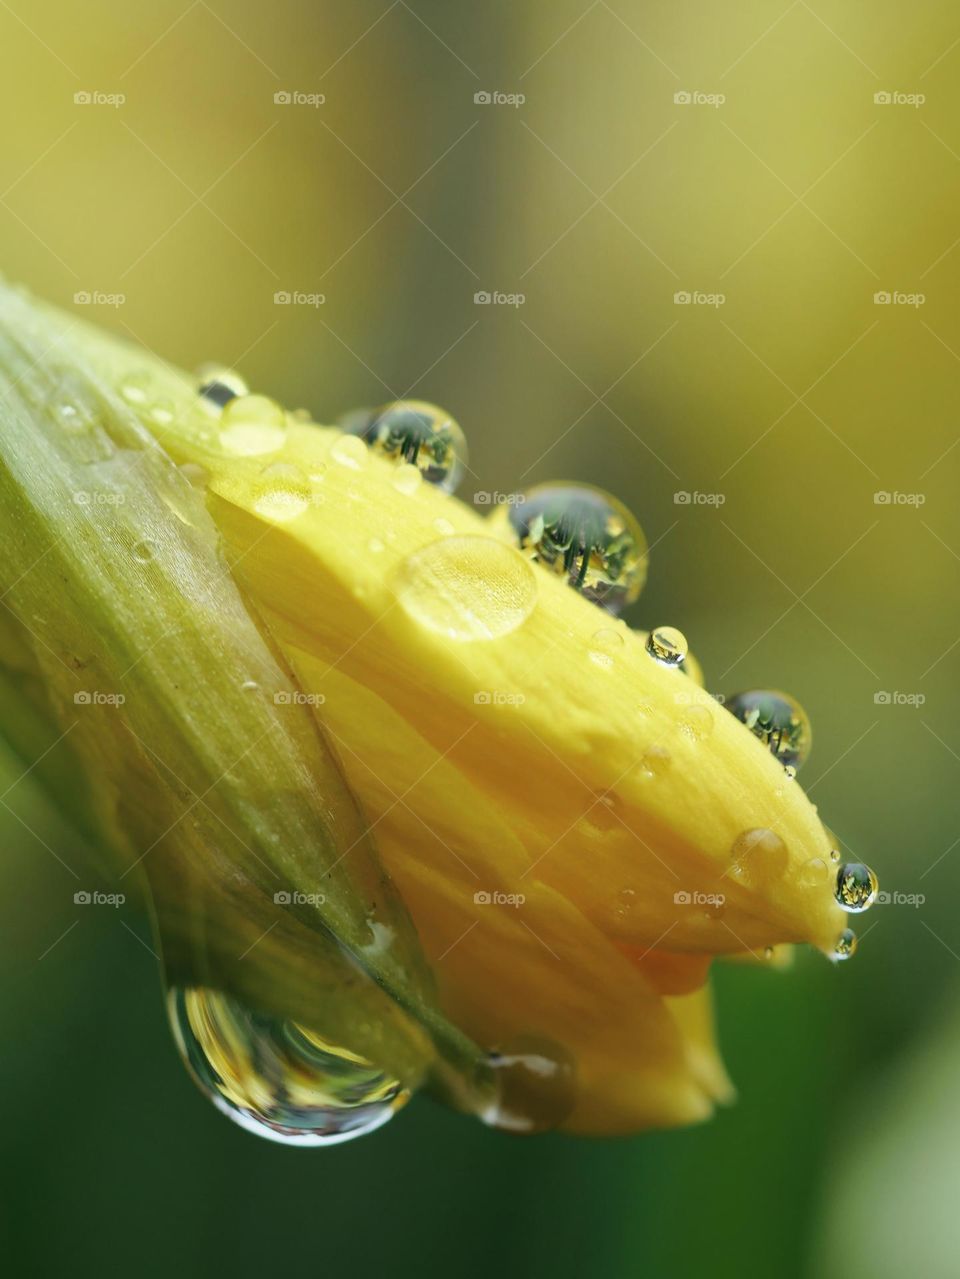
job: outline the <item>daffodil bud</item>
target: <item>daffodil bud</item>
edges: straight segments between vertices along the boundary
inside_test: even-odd
[[[453,433],[423,405],[362,421],[354,433],[320,426],[225,378],[198,382],[140,352],[4,290],[0,315],[0,520],[7,552],[2,568],[5,721],[25,743],[67,732],[71,796],[60,798],[92,842],[111,848],[121,874],[143,878],[153,901],[183,1049],[201,1081],[231,1114],[268,1111],[273,1136],[319,1131],[303,1062],[322,1063],[330,1112],[353,1090],[356,1132],[376,1125],[426,1080],[456,1103],[507,1129],[613,1132],[699,1120],[732,1094],[714,1043],[706,975],[713,956],[763,956],[787,942],[809,942],[832,956],[844,927],[831,839],[774,749],[700,687],[694,661],[669,627],[638,634],[612,614],[639,590],[647,552],[615,511],[619,580],[543,550],[543,518],[485,517],[447,492]],[[250,1041],[260,1036],[276,1078],[296,1074],[301,1104],[270,1109]]]

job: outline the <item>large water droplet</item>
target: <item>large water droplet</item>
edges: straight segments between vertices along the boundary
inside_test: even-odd
[[[191,1075],[217,1108],[241,1127],[276,1142],[304,1146],[330,1145],[364,1135],[383,1125],[410,1097],[407,1089],[358,1055],[328,1043],[307,1027],[258,1013],[233,997],[203,987],[173,988],[168,995],[168,1010],[176,1042]]]
[[[652,629],[646,640],[646,651],[663,665],[670,667],[679,667],[684,661],[688,652],[687,640],[681,631],[673,627],[665,626]]]
[[[219,440],[225,451],[235,456],[255,456],[279,451],[286,439],[285,414],[280,405],[264,396],[249,395],[230,399],[222,413]]]
[[[310,508],[310,491],[306,484],[288,480],[267,485],[261,490],[254,503],[254,509],[260,516],[274,523],[285,523],[297,518]]]
[[[372,450],[380,455],[417,468],[424,480],[452,493],[461,479],[467,463],[466,439],[460,427],[450,415],[433,404],[414,400],[392,402],[370,413],[358,411],[342,419],[344,429],[364,439]]]
[[[868,909],[875,901],[878,889],[878,879],[869,867],[861,863],[849,862],[840,866],[837,872],[835,892],[836,900],[843,909],[849,913],[860,913]]]
[[[394,586],[398,600],[409,617],[430,630],[459,641],[489,640],[511,633],[525,621],[534,608],[537,597],[536,577],[528,562],[515,551],[495,539],[472,535],[446,537],[415,552],[406,559],[397,571]]]
[[[531,1134],[555,1128],[568,1117],[576,1101],[576,1073],[574,1060],[566,1050],[551,1040],[530,1035],[520,1036],[506,1042],[501,1049],[489,1055],[488,1064],[493,1072],[497,1093],[495,1100],[482,1114],[483,1121],[494,1127],[517,1133]]]
[[[522,503],[501,504],[489,519],[499,536],[508,537],[532,559],[565,576],[569,584],[615,615],[639,596],[647,573],[647,541],[637,520],[618,499],[595,487],[571,484],[537,486],[524,494]]]
[[[692,741],[697,742],[705,740],[713,732],[715,724],[713,713],[706,705],[694,704],[685,708],[678,720],[678,727],[681,733]]]
[[[331,458],[339,464],[349,469],[360,470],[366,466],[368,457],[368,450],[362,439],[355,435],[346,434],[337,438],[332,445],[330,451]]]
[[[809,719],[800,704],[788,694],[775,690],[756,690],[739,693],[724,698],[723,703],[727,710],[748,727],[769,749],[782,765],[800,768],[809,755],[812,742],[812,731]]]

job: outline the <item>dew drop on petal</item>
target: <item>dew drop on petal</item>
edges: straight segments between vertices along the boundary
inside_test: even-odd
[[[254,395],[232,398],[223,409],[219,434],[220,444],[226,452],[234,456],[256,456],[276,452],[283,446],[286,438],[285,414],[280,405],[266,397]]]
[[[679,667],[687,657],[688,647],[686,639],[682,632],[673,627],[665,626],[652,629],[646,640],[646,651],[662,665],[670,667]]]
[[[528,561],[500,541],[476,535],[462,535],[441,539],[411,554],[398,568],[393,584],[399,603],[410,618],[425,628],[458,641],[490,640],[509,634],[525,622],[538,600],[536,576]]]
[[[287,481],[269,484],[260,491],[254,502],[254,509],[258,515],[274,523],[286,523],[303,514],[310,507],[310,492],[305,484]]]
[[[355,435],[345,434],[338,437],[331,446],[330,457],[340,465],[353,470],[361,470],[366,466],[368,458],[368,450],[362,439]]]
[[[588,485],[571,483],[539,485],[522,494],[523,501],[501,504],[488,518],[497,535],[509,540],[533,560],[553,570],[587,598],[616,615],[639,596],[647,575],[647,540],[637,520],[623,504],[602,490]]]
[[[731,868],[734,874],[764,879],[780,877],[785,871],[788,863],[788,850],[782,838],[768,828],[756,828],[741,833],[735,840],[731,850],[732,864]]]
[[[415,465],[404,462],[398,465],[392,478],[392,485],[395,490],[405,496],[410,496],[417,491],[421,483],[422,476],[420,471]]]
[[[814,858],[807,861],[801,871],[801,882],[805,887],[814,888],[819,887],[826,883],[829,874],[827,863],[821,858]]]
[[[436,405],[416,400],[401,400],[383,406],[373,412],[357,411],[342,419],[343,429],[366,441],[375,454],[409,465],[416,469],[425,481],[438,486],[447,492],[454,492],[468,463],[466,440],[460,427],[452,417]]]
[[[556,1127],[568,1117],[576,1101],[576,1065],[569,1052],[553,1041],[533,1035],[522,1035],[509,1040],[488,1056],[488,1064],[493,1073],[496,1092],[494,1099],[481,1116],[488,1125],[511,1132],[527,1134],[546,1131]]]
[[[795,773],[808,757],[812,743],[812,732],[809,719],[800,704],[788,694],[775,690],[755,690],[733,694],[722,701],[726,709],[749,728],[768,748],[782,765],[792,767]]]
[[[838,903],[847,913],[860,913],[868,909],[875,901],[878,889],[877,877],[869,867],[861,863],[849,862],[841,865],[837,872],[836,879],[835,896]]]
[[[303,1146],[329,1145],[361,1136],[383,1125],[410,1097],[409,1091],[362,1057],[328,1042],[305,1026],[259,1013],[233,997],[204,987],[173,987],[168,994],[168,1012],[177,1047],[192,1077],[216,1107],[242,1128],[279,1143]]]
[[[218,413],[234,398],[249,396],[249,389],[244,379],[234,371],[224,366],[213,364],[207,364],[200,367],[197,372],[198,393],[205,408],[214,413]]]
[[[133,557],[138,563],[145,564],[150,562],[154,557],[156,550],[156,544],[149,540],[144,540],[137,543],[133,548]]]
[[[706,739],[713,731],[715,723],[713,714],[707,706],[699,704],[694,704],[684,709],[678,720],[678,727],[681,733],[692,741],[698,742]]]

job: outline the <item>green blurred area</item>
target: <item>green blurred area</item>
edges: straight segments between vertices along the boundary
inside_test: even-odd
[[[958,467],[960,120],[960,25],[947,0],[845,2],[620,0],[490,0],[480,7],[432,0],[133,2],[0,7],[6,137],[0,160],[0,241],[5,272],[65,307],[80,293],[125,295],[123,305],[77,305],[77,311],[189,367],[213,358],[239,367],[254,386],[330,421],[348,408],[412,394],[443,404],[463,423],[472,451],[464,496],[570,477],[610,487],[638,513],[654,548],[650,580],[632,620],[684,629],[714,691],[784,685],[807,706],[816,743],[801,780],[847,849],[876,866],[885,890],[926,895],[922,907],[879,906],[862,924],[858,958],[837,970],[808,954],[786,975],[731,967],[718,974],[719,1034],[741,1101],[703,1129],[603,1142],[509,1138],[419,1101],[378,1136],[320,1154],[273,1149],[220,1119],[185,1078],[166,1029],[146,923],[132,908],[78,912],[71,895],[98,882],[75,861],[69,840],[11,760],[2,785],[3,1247],[13,1273],[255,1274],[285,1265],[359,1274],[845,1276],[898,1274],[888,1254],[864,1247],[869,1208],[901,1242],[920,1232],[915,1202],[942,1204],[939,1235],[923,1227],[925,1279],[957,1275],[948,1205],[958,1186],[957,1157],[926,1162],[908,1138],[958,1111],[947,1091],[924,1120],[911,1084],[945,1020],[955,1025],[960,956],[957,703],[960,534]],[[324,294],[323,306],[274,305],[276,291]],[[474,304],[479,291],[525,294],[523,306]],[[76,92],[126,95],[122,107],[74,103]],[[274,104],[276,92],[326,95],[322,106]],[[875,293],[924,294],[923,305],[875,304]],[[725,295],[723,305],[676,304],[676,292]],[[475,103],[479,92],[525,95],[522,106]],[[873,101],[882,92],[925,95],[921,107]],[[682,92],[725,95],[721,106],[673,101]],[[876,703],[881,692],[924,696],[923,705]],[[722,495],[723,505],[676,502],[680,493]],[[923,496],[923,504],[874,501],[877,492]],[[855,1192],[869,1169],[870,1201]]]

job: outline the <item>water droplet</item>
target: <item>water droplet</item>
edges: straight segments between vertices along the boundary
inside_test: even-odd
[[[830,852],[830,861],[836,864],[840,862],[841,856],[839,849],[832,849]]]
[[[215,413],[219,413],[232,399],[249,396],[249,389],[244,379],[234,371],[228,368],[214,364],[205,364],[197,371],[198,393],[207,409]]]
[[[736,874],[766,879],[779,877],[786,870],[788,862],[788,852],[784,841],[774,832],[766,828],[756,828],[741,833],[734,841],[731,852],[732,860],[731,870]]]
[[[750,729],[783,765],[799,768],[809,756],[812,740],[812,731],[809,719],[800,704],[788,694],[775,690],[755,690],[735,694],[724,699],[725,708]]]
[[[337,438],[331,447],[330,454],[333,460],[345,467],[355,470],[361,470],[366,466],[368,458],[368,450],[362,439],[355,435],[346,434]]]
[[[852,957],[857,948],[858,940],[854,931],[848,928],[841,932],[835,944],[834,958],[839,961],[844,961]]]
[[[812,888],[819,887],[826,882],[828,874],[828,865],[822,858],[815,858],[807,861],[804,866],[801,873],[801,882],[804,886]]]
[[[653,746],[643,756],[640,762],[640,773],[643,778],[652,779],[663,775],[671,765],[671,756],[668,750],[660,746]]]
[[[677,667],[682,664],[688,653],[688,646],[684,634],[675,628],[666,626],[653,629],[647,637],[646,651],[660,663],[670,667]]]
[[[603,669],[612,669],[617,655],[621,654],[624,647],[624,638],[620,632],[611,627],[600,629],[593,634],[591,641],[592,646],[588,651],[588,659]]]
[[[392,484],[395,490],[406,496],[411,496],[419,487],[421,483],[421,473],[417,466],[404,462],[398,466],[392,478]]]
[[[259,684],[253,680],[246,680],[241,685],[241,692],[254,693],[259,691]]]
[[[284,1144],[307,1146],[329,1145],[364,1135],[383,1125],[409,1098],[409,1091],[361,1057],[329,1043],[307,1027],[258,1013],[231,996],[202,987],[172,988],[167,999],[170,1020],[179,1051],[195,1081],[220,1111],[246,1130]]]
[[[304,484],[285,482],[266,486],[259,494],[254,503],[254,509],[261,517],[276,523],[286,523],[302,515],[310,507],[310,491]]]
[[[576,1071],[574,1059],[564,1048],[550,1040],[531,1035],[523,1035],[507,1041],[502,1048],[488,1055],[488,1064],[493,1072],[497,1091],[496,1098],[481,1115],[485,1123],[498,1129],[525,1134],[546,1131],[556,1127],[570,1115],[576,1100]]]
[[[712,734],[715,724],[713,713],[706,705],[694,704],[684,709],[678,720],[678,729],[691,740],[696,742],[704,740]]]
[[[528,562],[504,544],[493,539],[474,535],[460,535],[434,542],[410,555],[398,569],[394,584],[399,602],[410,618],[429,629],[452,639],[465,641],[494,639],[516,630],[532,612],[537,600],[537,579]]]
[[[382,553],[385,549],[385,544],[378,538],[371,538],[368,543],[368,550],[372,553],[377,554]]]
[[[148,399],[151,381],[147,374],[137,374],[129,377],[121,387],[121,394],[129,403],[137,405],[145,404]]]
[[[765,959],[770,961],[774,956],[775,952],[775,948],[769,945],[764,948],[763,954]]]
[[[860,913],[868,909],[875,901],[878,889],[877,877],[869,867],[862,863],[850,862],[840,866],[837,872],[835,894],[836,900],[843,909],[849,913]]]
[[[639,596],[647,573],[647,542],[639,523],[621,502],[598,488],[570,483],[539,485],[523,494],[523,501],[499,505],[489,518],[498,536],[508,538],[531,558],[565,577],[570,585],[615,615]]]
[[[76,406],[70,403],[62,403],[56,407],[54,411],[61,426],[68,432],[78,434],[88,429],[89,423],[85,417],[81,415]]]
[[[789,764],[784,767],[784,773],[786,780],[791,781],[795,780],[797,775],[797,769],[793,764]]]
[[[453,492],[461,479],[467,462],[466,440],[460,426],[445,411],[427,402],[412,400],[402,400],[385,405],[371,413],[358,410],[342,419],[344,430],[365,440],[374,452],[384,457],[401,461],[416,468],[427,482],[437,485],[447,492]]]
[[[286,437],[285,414],[277,403],[263,396],[249,395],[230,399],[222,413],[222,426],[219,432],[219,441],[225,451],[235,456],[255,456],[276,452],[283,446]]]
[[[437,532],[444,536],[452,535],[455,531],[455,527],[449,520],[443,517],[439,517],[434,520],[434,527]]]
[[[148,563],[153,559],[156,549],[156,544],[149,540],[144,540],[136,544],[133,549],[133,555],[135,560],[142,564]]]

